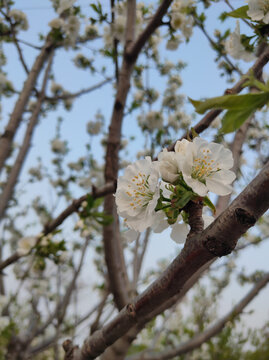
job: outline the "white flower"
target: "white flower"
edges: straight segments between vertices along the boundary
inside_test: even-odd
[[[150,130],[152,131],[156,129],[161,129],[163,125],[163,118],[161,113],[156,111],[149,111],[146,115],[142,115],[138,117],[138,122],[140,126],[144,129]]]
[[[95,25],[91,24],[88,24],[85,28],[85,37],[86,35],[87,39],[91,39],[90,40],[97,38],[95,37],[98,37],[98,29]]]
[[[172,225],[171,226],[172,231],[171,232],[171,239],[175,241],[177,243],[184,243],[190,230],[190,226],[186,223],[183,220],[182,216],[180,215],[179,215],[176,222]],[[156,214],[154,223],[152,226],[153,231],[156,233],[160,233],[169,226],[165,213],[162,211],[158,211]],[[214,221],[214,217],[204,214],[201,216],[203,217],[204,225],[204,229],[206,228]],[[169,197],[169,195],[165,194],[166,197]]]
[[[126,168],[123,176],[119,177],[118,182],[117,190],[115,195],[116,199],[116,203],[119,215],[125,218],[126,225],[132,229],[141,232],[153,224],[156,212],[155,209],[159,196],[159,173],[156,162],[152,162],[148,156],[146,159],[139,160],[130,165]]]
[[[65,23],[63,19],[59,18],[56,18],[52,20],[47,24],[52,28],[55,29],[59,29],[63,28],[63,27]]]
[[[184,145],[180,140],[176,145],[177,151],[181,151],[186,155],[181,157],[180,167],[185,181],[192,189],[196,193],[201,196],[206,196],[207,192],[210,191],[219,195],[226,195],[232,192],[232,187],[229,185],[235,180],[235,174],[229,170],[233,165],[233,159],[232,152],[224,147],[223,145],[215,143],[209,143],[205,140],[197,137],[187,145],[185,140]]]
[[[28,237],[24,237],[19,240],[18,245],[17,251],[20,256],[28,254],[31,249],[36,245],[37,239],[36,237],[30,236]]]
[[[76,0],[60,0],[58,10],[57,8],[57,12],[59,15],[63,12],[68,9],[74,4]]]
[[[7,79],[5,74],[1,73],[0,74],[0,94],[5,91],[12,90],[13,88],[13,84]]]
[[[179,45],[182,41],[182,40],[180,36],[181,35],[175,35],[167,41],[166,45],[166,49],[169,50],[177,50],[177,49]]]
[[[266,24],[268,24],[269,22],[269,1],[267,0],[249,0],[248,3],[249,10],[247,11],[247,15],[254,21],[262,21]]]
[[[26,14],[21,11],[16,9],[12,9],[8,14],[11,19],[12,17],[15,22],[17,26],[18,24],[19,26],[22,30],[27,30],[29,26],[28,21],[26,15]]]
[[[1,295],[0,296],[0,313],[3,308],[8,302],[9,301],[7,296]]]
[[[171,22],[171,26],[175,29],[180,29],[184,20],[186,15],[183,14],[179,12],[174,12],[176,13],[172,13]]]
[[[114,24],[112,24],[112,31],[115,38],[121,42],[124,43],[125,39],[126,18],[126,16],[124,15],[118,15],[115,20]]]
[[[72,170],[79,171],[83,169],[83,162],[71,162],[67,164],[70,169]]]
[[[103,121],[97,120],[99,121],[89,121],[87,124],[87,130],[88,134],[92,135],[96,135],[100,133],[102,129],[103,125]]]
[[[175,152],[169,151],[167,149],[163,149],[163,151],[158,155],[159,167],[160,172],[163,180],[172,183],[178,179],[180,170],[179,167],[177,160],[177,156],[176,156]]]
[[[228,54],[234,58],[235,59],[241,59],[247,62],[253,61],[255,59],[255,55],[252,53],[248,51],[247,52],[244,46],[243,46],[241,42],[239,21],[237,21],[237,23],[236,28],[234,32],[230,34],[230,36],[225,43],[225,48]]]
[[[68,38],[68,43],[72,46],[74,46],[79,33],[80,26],[80,22],[77,16],[73,15],[68,17],[68,23],[65,23],[64,30]]]
[[[168,74],[169,74],[169,73],[174,66],[174,63],[168,60],[167,59],[164,63],[162,69],[161,67],[161,72],[163,75]]]
[[[0,331],[1,331],[7,327],[9,325],[10,321],[8,316],[0,316]]]
[[[176,223],[172,225],[171,238],[173,240],[177,243],[184,243],[190,230],[190,226],[184,222],[181,215],[179,215]]]
[[[181,171],[183,160],[183,159],[186,155],[187,150],[188,146],[189,148],[190,142],[184,139],[181,141],[177,141],[176,145],[175,146],[175,151],[170,151],[170,152],[165,149],[158,155],[159,165],[160,172],[163,180],[168,182],[173,183],[179,178],[179,175]]]
[[[63,154],[67,154],[65,153],[69,150],[67,150],[66,142],[62,141],[58,139],[55,139],[51,141],[51,150],[56,153]]]
[[[50,89],[52,93],[55,93],[53,94],[57,95],[63,91],[63,87],[59,84],[54,82],[55,81],[52,81]]]
[[[38,179],[39,180],[43,179],[42,178],[42,173],[40,168],[38,167],[31,167],[28,171],[29,174],[34,177]]]

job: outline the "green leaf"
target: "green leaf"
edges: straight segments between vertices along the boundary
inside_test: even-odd
[[[252,108],[246,108],[248,109],[240,110],[241,111],[235,110],[230,110],[227,112],[222,120],[222,127],[219,132],[225,133],[224,134],[232,132],[237,130],[254,112],[256,110]]]
[[[179,208],[183,208],[194,196],[193,192],[191,191],[185,191],[181,196],[175,203],[175,205]]]
[[[208,110],[213,108],[218,109],[243,110],[249,108],[256,109],[264,105],[269,99],[269,91],[265,91],[267,92],[254,93],[239,95],[226,95],[218,97],[211,98],[203,101],[198,101],[188,98],[194,106],[197,112],[201,114],[205,113]]]
[[[94,198],[91,196],[93,195],[87,194],[86,198],[87,204],[87,211],[88,211],[93,208],[94,204]]]
[[[236,9],[231,12],[227,13],[227,15],[231,17],[245,19],[249,19],[249,15],[248,17],[247,12],[249,9],[248,5],[246,5],[241,7],[237,9]]]
[[[106,214],[98,212],[95,212],[91,213],[91,214],[98,223],[102,225],[108,225],[112,223],[114,219],[115,218],[111,215]]]
[[[99,197],[101,198],[96,198],[94,201],[93,207],[96,208],[97,208],[103,203],[104,199],[103,197]]]
[[[215,215],[216,209],[214,205],[211,201],[208,196],[207,196],[203,198],[203,203],[204,205],[209,207],[213,212]]]

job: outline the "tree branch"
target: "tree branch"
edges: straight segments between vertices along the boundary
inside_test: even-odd
[[[239,315],[250,302],[257,296],[261,289],[265,287],[269,281],[269,273],[268,273],[260,279],[240,302],[235,306],[222,318],[203,332],[195,335],[191,339],[180,345],[172,349],[168,349],[158,353],[154,352],[149,352],[147,351],[143,353],[128,357],[126,360],[168,360],[176,356],[180,356],[184,354],[188,353],[198,348],[203,344],[222,331],[222,330],[229,321],[233,321],[235,317]]]
[[[37,57],[28,76],[28,77],[24,84],[23,88],[17,101],[14,108],[4,132],[0,138],[0,172],[3,167],[6,160],[9,156],[13,139],[21,121],[23,112],[33,90],[36,83],[37,78],[41,71],[44,64],[54,48],[54,46],[49,36],[48,36],[44,45],[40,53]]]
[[[46,87],[52,63],[53,56],[53,52],[51,52],[49,61],[43,79],[42,88],[37,100],[35,108],[29,120],[26,132],[24,137],[23,142],[16,159],[12,167],[0,198],[0,219],[2,219],[4,215],[10,199],[11,198],[25,159],[29,150],[33,132],[38,120],[40,111],[45,94]]]
[[[90,87],[86,88],[74,93],[70,93],[62,95],[55,96],[53,97],[47,96],[46,95],[45,100],[50,101],[54,101],[71,99],[76,98],[82,95],[87,94],[102,87],[104,85],[112,81],[112,78],[108,78]]]
[[[186,242],[184,248],[178,256],[157,280],[131,303],[124,307],[120,313],[109,323],[101,330],[97,331],[90,337],[86,339],[82,348],[80,355],[81,360],[86,360],[94,359],[104,351],[109,345],[113,343],[129,330],[132,326],[142,320],[147,314],[160,306],[171,297],[177,294],[184,285],[203,265],[212,260],[217,256],[224,256],[230,253],[234,248],[240,236],[248,230],[269,207],[269,191],[264,191],[269,189],[269,161],[257,176],[220,216],[207,228],[200,234],[193,237],[191,242]]]
[[[215,119],[223,110],[219,109],[213,109],[206,114],[194,127],[195,132],[199,134],[206,130]],[[268,46],[256,61],[254,65],[250,68],[246,75],[249,74],[253,74],[257,79],[261,75],[263,67],[268,63],[269,59],[269,47]],[[224,94],[236,94],[240,92],[243,88],[244,83],[247,81],[247,77],[242,77],[232,88],[225,90]],[[181,139],[190,137],[191,139],[193,134],[189,131],[183,135]],[[168,147],[167,148],[168,151],[174,151],[175,142]]]

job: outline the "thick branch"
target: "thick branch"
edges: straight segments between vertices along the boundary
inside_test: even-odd
[[[242,312],[247,305],[257,296],[261,289],[265,287],[269,281],[269,275],[268,273],[260,279],[240,302],[235,306],[222,318],[203,332],[197,334],[192,338],[186,342],[172,349],[168,349],[164,351],[156,353],[157,352],[147,352],[133,356],[128,357],[126,360],[168,360],[176,356],[179,356],[190,352],[198,348],[213,337],[220,333],[227,323],[227,322],[231,321]]]
[[[160,306],[171,297],[177,294],[191,276],[209,261],[214,259],[217,256],[224,256],[231,252],[234,248],[240,236],[247,231],[247,229],[254,225],[256,221],[269,208],[269,163],[267,163],[260,173],[233,202],[214,222],[200,234],[193,237],[191,242],[187,242],[179,255],[159,278],[130,304],[127,305],[118,315],[100,331],[96,331],[90,338],[86,339],[80,355],[80,359],[87,360],[93,359],[102,353],[107,347],[118,339],[124,334],[136,323],[143,319],[147,314]]]
[[[127,6],[127,26],[126,43],[122,66],[119,75],[119,82],[110,125],[106,157],[105,176],[106,182],[112,181],[116,181],[118,172],[119,161],[118,156],[120,147],[121,131],[124,109],[130,86],[130,78],[137,58],[142,48],[148,39],[160,24],[163,16],[166,12],[172,0],[164,0],[161,4],[150,22],[146,28],[134,43],[135,11],[135,0],[129,0]],[[128,291],[130,287],[127,275],[126,266],[124,260],[122,245],[120,239],[118,225],[118,221],[105,227],[103,233],[105,252],[105,256],[108,272],[110,287],[113,294],[116,305],[120,309],[128,302]],[[109,195],[105,200],[104,209],[105,213],[116,216],[115,202],[113,196]]]
[[[136,13],[136,0],[129,0],[127,3],[127,20],[126,25],[128,42],[126,41],[125,51],[122,66],[119,75],[119,80],[116,97],[113,109],[109,131],[106,156],[105,173],[105,181],[116,181],[118,173],[121,132],[123,117],[123,113],[130,85],[130,78],[132,73],[135,60],[132,62],[127,61],[126,56],[126,49],[128,44],[132,44],[134,32]],[[113,223],[104,227],[103,235],[105,254],[105,258],[108,272],[109,286],[114,298],[115,303],[118,309],[123,308],[129,300],[129,293],[130,287],[123,251],[119,227],[119,220],[117,214],[113,195],[109,195],[105,198],[104,207],[105,214],[113,215],[114,219]]]

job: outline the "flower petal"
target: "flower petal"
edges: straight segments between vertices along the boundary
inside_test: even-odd
[[[175,223],[172,227],[171,238],[177,243],[184,243],[184,242],[186,239],[189,232],[190,226],[185,223]]]
[[[188,186],[191,187],[194,192],[201,196],[206,196],[206,195],[208,191],[207,187],[201,182],[199,180],[195,179],[194,179],[190,176],[188,176],[183,173],[183,177]]]

